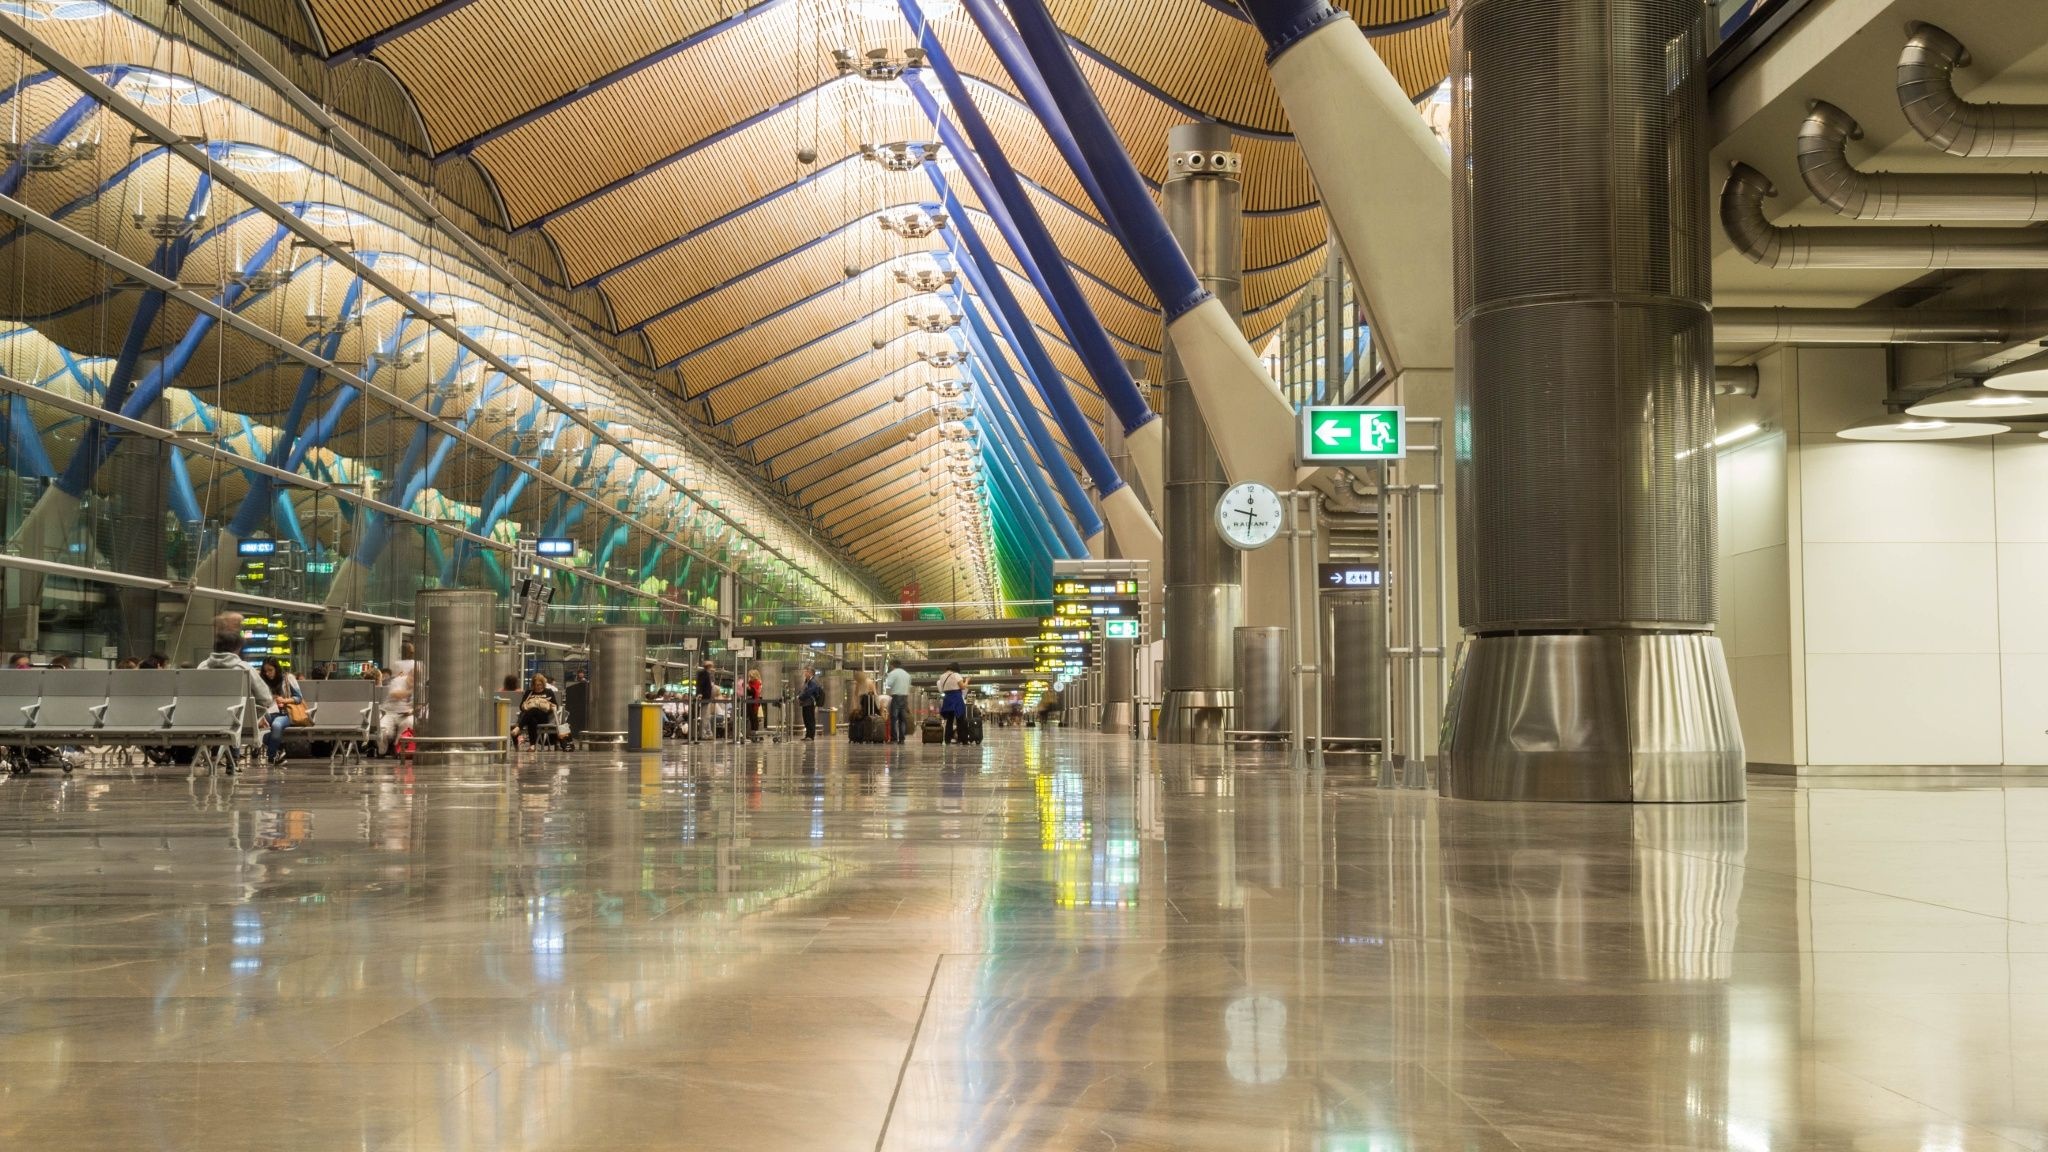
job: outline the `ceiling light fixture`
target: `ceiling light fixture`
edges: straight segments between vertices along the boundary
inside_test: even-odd
[[[1956,421],[1932,417],[1915,416],[1900,412],[1861,422],[1836,433],[1839,438],[1853,440],[1899,442],[1953,440],[1995,435],[2011,431],[2008,425],[1984,420]]]
[[[1906,409],[1908,414],[1918,417],[1971,419],[1985,417],[1997,418],[2048,415],[2048,393],[2028,392],[1975,384],[1969,384],[1943,390],[1911,404]]]

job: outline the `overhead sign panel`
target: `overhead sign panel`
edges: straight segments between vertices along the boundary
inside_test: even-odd
[[[1375,564],[1347,563],[1318,563],[1318,578],[1319,586],[1326,589],[1358,588],[1382,588],[1383,576],[1381,568]]]
[[[1302,411],[1299,463],[1306,466],[1403,459],[1407,449],[1404,408],[1396,406],[1307,406]]]

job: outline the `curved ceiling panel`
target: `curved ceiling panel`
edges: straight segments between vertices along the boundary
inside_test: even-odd
[[[936,133],[898,84],[842,76],[833,52],[900,51],[914,42],[889,2],[836,0],[306,0],[327,49],[388,70],[414,99],[444,186],[478,217],[506,224],[527,265],[674,384],[690,412],[806,506],[858,554],[906,574],[947,571],[944,548],[919,556],[865,532],[868,496],[908,509],[936,506],[935,488],[919,478],[935,452],[930,409],[895,397],[934,375],[915,356],[952,338],[913,332],[905,317],[913,296],[896,275],[915,261],[933,275],[953,267],[944,232],[902,240],[879,227],[878,212],[938,203],[922,170],[889,171],[862,157],[862,147],[931,139]],[[1086,76],[1139,170],[1155,189],[1166,174],[1166,132],[1194,117],[1230,125],[1244,164],[1245,333],[1262,341],[1320,270],[1328,231],[1311,173],[1290,136],[1253,28],[1217,0],[1049,0]],[[954,12],[934,25],[1086,298],[1119,350],[1158,377],[1161,336],[1155,300],[970,20]],[[1446,0],[1343,0],[1411,97],[1436,89],[1448,64]],[[1099,422],[1105,407],[1055,318],[950,156],[947,180],[1086,415]],[[236,0],[250,16],[278,25],[281,0]]]

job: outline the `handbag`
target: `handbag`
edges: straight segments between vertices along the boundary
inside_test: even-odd
[[[551,698],[542,693],[535,693],[526,697],[521,704],[521,711],[548,713],[552,714],[555,709],[555,703]]]
[[[287,717],[289,725],[295,727],[304,727],[313,725],[313,720],[310,708],[302,700],[293,699],[282,702],[282,710]]]

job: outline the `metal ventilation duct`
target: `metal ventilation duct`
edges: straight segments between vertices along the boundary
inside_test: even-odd
[[[1953,72],[1971,63],[1967,50],[1956,38],[1937,26],[1916,22],[1908,25],[1909,38],[1898,63],[1896,77],[1898,100],[1907,120],[1925,140],[1951,155],[1969,157],[2048,157],[2048,105],[1975,104],[1960,99],[1953,86]]]
[[[2033,173],[1989,174],[1863,172],[1852,165],[1847,156],[1848,141],[1862,138],[1861,126],[1846,112],[1827,101],[1813,101],[1799,131],[1797,150],[1802,179],[1817,200],[1835,213],[1861,220],[1965,221],[2031,224],[2048,218],[2048,175]]]
[[[2005,313],[1944,310],[1888,309],[1715,308],[1714,337],[1719,344],[1795,343],[1802,344],[1940,344],[2003,343],[2009,339],[2013,324]]]
[[[1715,621],[1715,481],[1712,342],[1705,130],[1705,10],[1694,0],[1465,0],[1452,14],[1453,171],[1461,616],[1470,636],[1453,701],[1441,785],[1446,796],[1480,799],[1722,801],[1743,796],[1743,749]]]
[[[1937,269],[2048,269],[2048,229],[1948,227],[1908,228],[1839,227],[1778,227],[1765,216],[1763,203],[1777,194],[1771,182],[1757,169],[1739,162],[1734,165],[1721,194],[1720,215],[1724,231],[1736,249],[1755,264],[1778,269],[1843,268],[1928,270]]]

